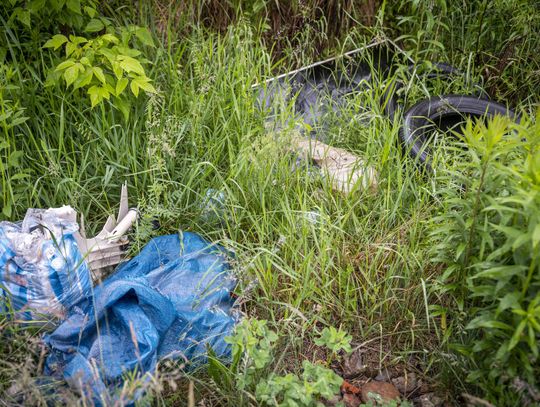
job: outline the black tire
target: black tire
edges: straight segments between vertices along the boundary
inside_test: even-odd
[[[434,97],[421,101],[406,111],[403,118],[403,124],[400,130],[400,138],[406,149],[412,157],[429,166],[430,156],[430,140],[429,133],[436,127],[446,130],[462,122],[469,117],[483,118],[488,119],[496,115],[507,116],[513,120],[518,121],[517,115],[511,110],[501,104],[472,96],[456,95]]]
[[[449,79],[456,76],[461,76],[465,74],[458,69],[446,63],[440,62],[436,62],[432,64],[432,71],[425,73],[419,75],[423,78],[431,79],[440,78],[447,78]],[[391,120],[393,120],[396,112],[400,107],[398,103],[396,95],[399,89],[400,89],[404,86],[402,82],[398,81],[394,85],[387,89],[383,96],[383,101],[384,111],[387,117]],[[475,93],[479,98],[482,97],[488,98],[487,94],[478,83],[473,83],[474,87],[481,89]],[[409,74],[412,74],[417,65],[413,64],[409,64],[407,68]]]

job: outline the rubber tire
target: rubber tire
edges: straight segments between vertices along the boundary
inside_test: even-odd
[[[400,139],[411,156],[429,167],[430,158],[429,139],[428,135],[435,122],[441,124],[455,123],[455,119],[457,115],[468,117],[475,117],[479,118],[483,117],[487,119],[497,115],[507,116],[514,121],[520,121],[515,113],[504,105],[491,101],[471,96],[457,95],[448,95],[444,96],[437,96],[421,101],[406,111],[403,117],[403,124],[399,133]]]
[[[462,71],[444,62],[436,62],[432,64],[433,70],[429,72],[419,75],[423,78],[431,79],[440,78],[447,78],[449,79],[454,76],[465,75]],[[386,116],[391,120],[393,120],[396,112],[400,107],[398,104],[396,96],[397,91],[404,86],[402,82],[398,81],[392,88],[386,90],[382,99]],[[473,83],[473,85],[481,89],[481,92],[478,92],[477,96],[488,98],[487,94],[478,83]],[[408,72],[412,73],[417,66],[414,64],[409,64],[407,68]]]

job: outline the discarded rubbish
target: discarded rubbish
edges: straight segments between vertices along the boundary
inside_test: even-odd
[[[419,102],[404,113],[403,125],[400,131],[400,137],[412,157],[429,166],[431,152],[429,134],[435,127],[445,131],[451,129],[464,121],[466,117],[485,118],[491,118],[496,115],[506,116],[513,120],[518,120],[517,115],[505,106],[495,102],[470,96],[459,95],[436,96]]]
[[[42,209],[28,209],[23,221],[18,223],[0,222],[0,305],[4,312],[13,312],[15,319],[45,323],[55,318],[63,319],[70,308],[82,298],[90,293],[92,284],[89,268],[77,246],[75,235],[78,230],[75,211],[69,205],[60,208]]]
[[[123,374],[129,371],[135,371],[141,376],[146,372],[153,372],[158,361],[164,358],[180,359],[191,367],[205,361],[209,346],[218,357],[225,359],[230,356],[230,349],[223,339],[232,333],[235,322],[232,311],[234,301],[231,293],[236,284],[226,260],[227,254],[220,246],[211,244],[196,234],[186,232],[180,235],[161,236],[150,241],[135,258],[119,266],[116,273],[94,288],[93,296],[86,299],[73,308],[69,317],[51,334],[44,339],[52,351],[46,362],[46,373],[65,380],[88,397],[92,397],[96,404],[107,403],[114,399],[112,391],[122,383]]]
[[[128,241],[124,235],[132,225],[138,215],[135,209],[128,210],[127,197],[127,187],[123,184],[120,208],[117,220],[110,216],[102,231],[95,238],[87,239],[84,232],[84,222],[81,216],[81,228],[77,222],[77,212],[69,206],[45,209],[28,209],[23,221],[18,223],[0,222],[0,286],[1,304],[5,311],[15,311],[15,318],[35,322],[50,322],[51,318],[65,318],[70,308],[83,298],[91,295],[92,279],[91,271],[99,280],[104,269],[118,264],[125,258],[125,251]]]
[[[77,244],[89,267],[98,281],[101,279],[106,269],[111,269],[125,259],[125,250],[129,242],[125,234],[131,227],[137,218],[138,214],[136,209],[128,209],[128,198],[127,185],[123,183],[121,191],[120,206],[117,218],[109,216],[103,229],[93,238],[86,238],[86,234],[84,229],[84,220],[81,215],[81,226],[78,233],[74,234]]]
[[[314,139],[296,138],[292,144],[298,153],[306,159],[310,160],[320,167],[325,177],[328,178],[334,191],[341,192],[348,194],[358,185],[364,189],[373,188],[377,188],[377,176],[376,171],[365,163],[363,159],[343,149],[330,146]]]
[[[292,104],[295,116],[313,129],[309,134],[303,134],[304,139],[296,142],[304,158],[322,162],[321,166],[331,180],[334,190],[349,193],[353,190],[355,185],[360,184],[363,189],[377,186],[377,173],[360,158],[342,149],[336,149],[325,144],[324,119],[328,112],[338,112],[344,101],[345,95],[364,89],[373,81],[371,74],[374,70],[383,74],[391,73],[393,54],[381,41],[334,58],[313,64],[270,79],[261,84],[253,85],[258,91],[258,104],[261,109],[265,110],[270,121],[276,121],[279,113],[276,109],[276,100],[287,106]],[[489,118],[496,114],[505,115],[516,121],[517,117],[513,111],[504,106],[489,100],[486,92],[479,83],[471,83],[476,96],[456,95],[437,96],[421,101],[407,110],[398,105],[397,90],[405,87],[398,81],[388,87],[381,100],[381,106],[389,119],[393,120],[397,113],[406,110],[401,119],[403,123],[400,133],[400,138],[406,152],[429,169],[429,132],[438,126],[444,131],[470,117],[480,117]],[[429,70],[420,75],[425,78],[449,78],[465,74],[461,71],[443,62],[427,63]],[[366,53],[371,53],[371,65],[360,61],[358,57]],[[411,74],[416,73],[418,65],[411,60],[406,69]],[[344,60],[338,68],[337,59]]]

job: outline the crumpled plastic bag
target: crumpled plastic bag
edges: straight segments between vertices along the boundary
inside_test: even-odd
[[[74,304],[90,293],[92,282],[90,272],[78,248],[73,234],[79,230],[76,220],[76,213],[69,205],[60,208],[40,209],[29,209],[21,223],[0,222],[0,312],[13,312],[16,319],[46,323],[56,318],[63,319]]]
[[[111,402],[114,398],[114,391],[122,382],[124,373],[137,369],[137,373],[153,372],[158,361],[164,358],[179,358],[193,366],[206,361],[207,347],[211,347],[216,356],[223,359],[230,358],[230,347],[223,339],[232,333],[236,322],[232,307],[235,300],[230,296],[236,282],[231,273],[224,249],[217,245],[211,244],[196,234],[186,232],[180,235],[161,236],[150,241],[136,257],[120,266],[114,274],[94,289],[93,296],[78,304],[75,311],[51,334],[46,336],[45,340],[52,350],[47,360],[45,373],[66,380],[98,404]]]

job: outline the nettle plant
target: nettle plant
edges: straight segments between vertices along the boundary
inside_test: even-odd
[[[470,343],[456,348],[474,362],[475,368],[470,369],[469,381],[480,385],[488,392],[498,389],[500,398],[513,386],[534,391],[540,384],[539,354],[540,328],[540,111],[535,118],[523,118],[519,125],[498,116],[488,123],[467,124],[464,130],[464,138],[467,148],[458,164],[447,173],[441,199],[444,204],[440,215],[435,219],[434,238],[434,260],[447,268],[435,286],[439,293],[451,292],[458,308],[463,312],[465,329],[470,332]]]
[[[279,375],[273,372],[269,372],[270,363],[275,359],[275,346],[278,339],[276,333],[268,328],[267,322],[263,320],[245,319],[236,327],[235,334],[225,339],[232,347],[232,363],[230,367],[226,367],[210,355],[209,362],[209,373],[216,383],[221,387],[229,390],[254,391],[256,399],[263,405],[278,406],[316,406],[321,405],[322,400],[331,398],[339,392],[343,379],[326,366],[304,360],[303,369],[300,375],[289,373],[285,375]]]
[[[129,46],[136,39],[146,46],[154,46],[151,35],[146,28],[131,26],[118,30],[119,34],[109,25],[106,33],[93,38],[88,38],[73,35],[67,36],[60,34],[55,35],[45,43],[44,48],[51,48],[56,51],[63,48],[65,57],[50,74],[45,85],[51,86],[62,81],[68,88],[79,89],[85,89],[93,107],[105,100],[113,99],[113,104],[128,118],[130,109],[130,99],[127,93],[131,92],[136,98],[142,92],[154,93],[156,91],[145,71],[143,64],[147,62],[142,56],[142,52]],[[103,29],[107,23],[97,19],[91,30]]]

